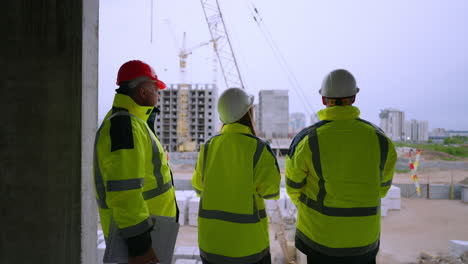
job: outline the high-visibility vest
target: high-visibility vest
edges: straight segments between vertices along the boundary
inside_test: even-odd
[[[276,159],[267,143],[252,135],[248,127],[237,123],[224,125],[220,135],[215,136],[208,140],[201,148],[195,172],[193,176],[192,183],[200,198],[198,225],[198,238],[201,256],[212,263],[253,263],[259,261],[269,253],[268,221],[266,215],[264,199],[279,199],[280,174]]]
[[[151,228],[153,224],[149,215],[158,215],[176,217],[176,209],[175,194],[172,182],[171,171],[168,165],[165,153],[159,141],[147,122],[155,107],[146,107],[136,104],[130,97],[120,94],[116,94],[113,106],[113,110],[109,112],[96,134],[94,153],[94,171],[95,191],[103,233],[107,239],[110,222],[114,221],[117,225],[121,236],[127,238],[139,235]]]
[[[392,143],[379,128],[366,121],[359,118],[359,111],[356,107],[348,106],[337,106],[322,110],[319,114],[323,120],[301,131],[293,140],[286,159],[286,183],[287,191],[291,198],[298,208],[296,239],[298,248],[306,253],[310,249],[331,256],[356,256],[365,254],[377,248],[379,244],[380,228],[380,199],[385,196],[391,185],[395,163],[397,158],[395,149]]]

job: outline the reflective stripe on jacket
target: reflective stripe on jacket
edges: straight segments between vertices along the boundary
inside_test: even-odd
[[[332,256],[349,256],[362,255],[378,247],[380,233],[380,198],[385,196],[391,185],[394,167],[397,159],[396,152],[391,140],[386,137],[382,130],[370,123],[359,118],[360,110],[352,106],[337,106],[322,110],[318,113],[321,121],[301,131],[294,139],[290,147],[286,160],[286,185],[288,194],[298,207],[298,213],[296,239],[299,239],[311,249]]]
[[[107,237],[111,220],[117,224],[122,237],[127,238],[139,235],[152,227],[152,222],[148,216],[157,215],[176,217],[176,207],[170,169],[167,162],[166,154],[154,133],[153,124],[147,125],[155,120],[149,116],[154,114],[154,107],[146,107],[136,104],[130,97],[116,93],[113,105],[113,110],[109,112],[96,134],[94,160],[94,169],[95,189],[103,233]]]
[[[201,148],[196,168],[192,181],[193,186],[199,195],[201,195],[198,221],[198,238],[201,255],[207,260],[214,263],[252,263],[257,262],[269,253],[268,223],[263,199],[279,199],[280,174],[276,159],[267,143],[252,135],[248,127],[237,123],[224,125],[220,135],[215,136],[208,140]]]

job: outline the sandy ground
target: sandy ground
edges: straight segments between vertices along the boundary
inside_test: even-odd
[[[382,219],[382,232],[380,264],[390,264],[407,263],[411,261],[415,261],[419,253],[423,251],[432,254],[449,254],[450,250],[449,240],[463,240],[468,241],[468,204],[463,203],[459,200],[433,200],[402,198],[402,207],[400,211],[390,211],[388,215]]]
[[[449,254],[450,250],[449,240],[468,240],[468,204],[465,204],[458,200],[438,200],[412,199],[402,198],[402,207],[400,211],[390,211],[388,215],[382,219],[381,249],[378,258],[378,264],[398,264],[409,263],[416,260],[421,252],[426,252],[432,254]],[[183,226],[180,231],[176,246],[197,246],[197,227]],[[274,234],[274,226],[270,225],[270,234],[272,258],[281,258],[282,252]]]
[[[434,200],[402,198],[402,206],[400,211],[390,211],[387,216],[382,218],[381,248],[377,264],[405,264],[416,260],[421,252],[426,252],[432,254],[450,254],[450,240],[468,240],[468,204],[463,203],[459,200]],[[455,184],[468,177],[468,170],[453,170],[425,169],[418,172],[420,184],[435,183]],[[177,245],[192,246],[197,246],[197,231],[196,227],[183,226],[181,230]],[[270,225],[270,236],[273,260],[280,257],[282,253],[278,241],[274,239],[274,226]],[[395,174],[393,183],[413,183],[408,172],[404,174]],[[191,179],[192,171],[188,170],[176,170],[174,174],[176,179]]]

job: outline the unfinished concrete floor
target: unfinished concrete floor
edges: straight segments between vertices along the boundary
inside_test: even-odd
[[[382,219],[381,249],[378,264],[389,264],[408,263],[415,260],[419,255],[423,251],[434,255],[439,254],[445,255],[450,253],[449,240],[468,240],[468,204],[464,204],[459,200],[432,200],[420,199],[402,198],[402,206],[400,211],[389,211],[388,215]]]

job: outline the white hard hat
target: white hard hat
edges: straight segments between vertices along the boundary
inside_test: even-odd
[[[350,97],[355,95],[360,91],[356,84],[356,81],[352,74],[346,70],[342,69],[338,69],[329,73],[323,80],[321,88],[319,92],[323,97],[334,98],[341,98]]]
[[[239,120],[248,112],[252,105],[254,101],[254,96],[246,93],[243,89],[239,88],[229,88],[222,93],[219,98],[218,103],[218,110],[220,119],[224,124],[228,124],[233,123]]]

